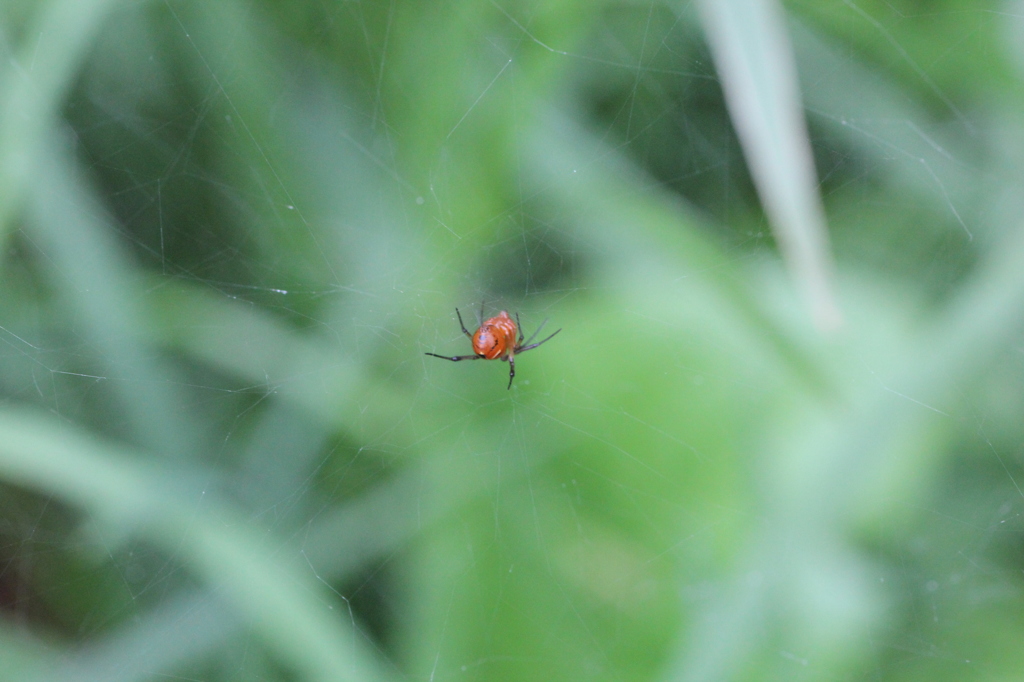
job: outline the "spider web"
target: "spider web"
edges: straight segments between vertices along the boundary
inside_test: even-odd
[[[82,68],[44,161],[45,175],[8,240],[0,325],[7,406],[34,406],[61,435],[109,445],[109,461],[144,465],[147,490],[169,496],[186,521],[150,532],[13,478],[3,497],[0,598],[9,650],[42,651],[57,679],[288,679],[315,676],[316,648],[291,621],[263,623],[232,590],[249,579],[213,549],[229,579],[213,582],[192,548],[210,518],[253,542],[259,566],[285,566],[265,601],[323,617],[354,679],[994,679],[1020,669],[1021,348],[1009,258],[1018,214],[1015,112],[995,90],[1021,78],[1006,17],[1020,22],[1016,6],[941,3],[926,15],[908,3],[791,3],[790,26],[836,259],[845,326],[838,340],[818,337],[788,283],[735,134],[692,6],[599,4],[584,8],[468,2],[454,13],[398,3],[194,3],[173,1],[118,5]],[[469,354],[455,308],[470,329],[501,310],[520,315],[526,333],[564,331],[520,360],[510,390],[504,362],[445,363],[424,354]],[[960,87],[961,72],[989,74],[990,81]],[[310,647],[308,670],[288,657]],[[47,42],[12,30],[7,42]],[[956,45],[986,45],[985,61]]]

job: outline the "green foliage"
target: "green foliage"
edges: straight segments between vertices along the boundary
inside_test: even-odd
[[[778,26],[760,20],[768,0],[701,7],[604,2],[141,2],[8,2],[0,12],[0,235],[5,240],[0,270],[0,680],[393,680],[1002,680],[1019,675],[1024,627],[1023,524],[1024,239],[1020,227],[1022,26],[975,2],[788,2]],[[471,326],[502,309],[519,313],[526,333],[562,331],[544,346],[518,357],[512,389],[504,362],[444,362],[423,353],[470,353],[453,308]],[[790,42],[832,248],[815,220],[819,198],[798,175],[803,129],[784,123],[797,95],[784,87]],[[843,325],[830,330],[808,301],[833,289]],[[825,279],[805,278],[795,247]]]

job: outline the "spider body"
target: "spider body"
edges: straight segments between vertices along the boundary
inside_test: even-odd
[[[531,343],[543,327],[544,323],[525,341],[517,313],[515,321],[503,310],[496,316],[485,320],[473,335],[466,329],[458,309],[456,310],[461,330],[472,341],[473,355],[450,356],[428,353],[424,354],[456,362],[466,360],[485,359],[507,361],[510,365],[510,375],[508,387],[510,388],[515,375],[515,367],[514,363],[516,355],[538,347],[555,336],[561,328],[538,343]]]
[[[510,351],[514,352],[516,344],[518,328],[516,323],[505,311],[501,311],[498,315],[483,322],[472,336],[472,345],[474,353],[486,359],[500,359],[505,360]]]

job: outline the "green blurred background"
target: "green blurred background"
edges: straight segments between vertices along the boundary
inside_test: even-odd
[[[841,328],[817,326],[778,248],[732,123],[700,13],[689,3],[451,0],[440,2],[6,0],[0,9],[0,287],[0,680],[1007,680],[1024,678],[1024,176],[1024,3],[969,0],[793,0],[784,6],[828,226]],[[526,331],[563,329],[550,343],[521,357],[510,391],[505,363],[448,363],[423,353],[468,354],[454,309],[474,328],[482,302],[485,315],[518,310]],[[753,45],[767,27],[749,21]]]

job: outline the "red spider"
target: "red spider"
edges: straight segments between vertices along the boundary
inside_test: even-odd
[[[474,355],[446,356],[428,352],[424,354],[456,362],[464,360],[486,359],[490,360],[497,359],[510,362],[510,370],[509,389],[515,376],[514,361],[515,355],[534,349],[554,337],[561,329],[537,343],[530,343],[537,335],[543,327],[543,323],[524,344],[523,335],[517,312],[515,322],[506,311],[501,311],[498,315],[484,321],[474,334],[470,334],[463,323],[460,312],[456,310],[462,332],[471,339]]]

